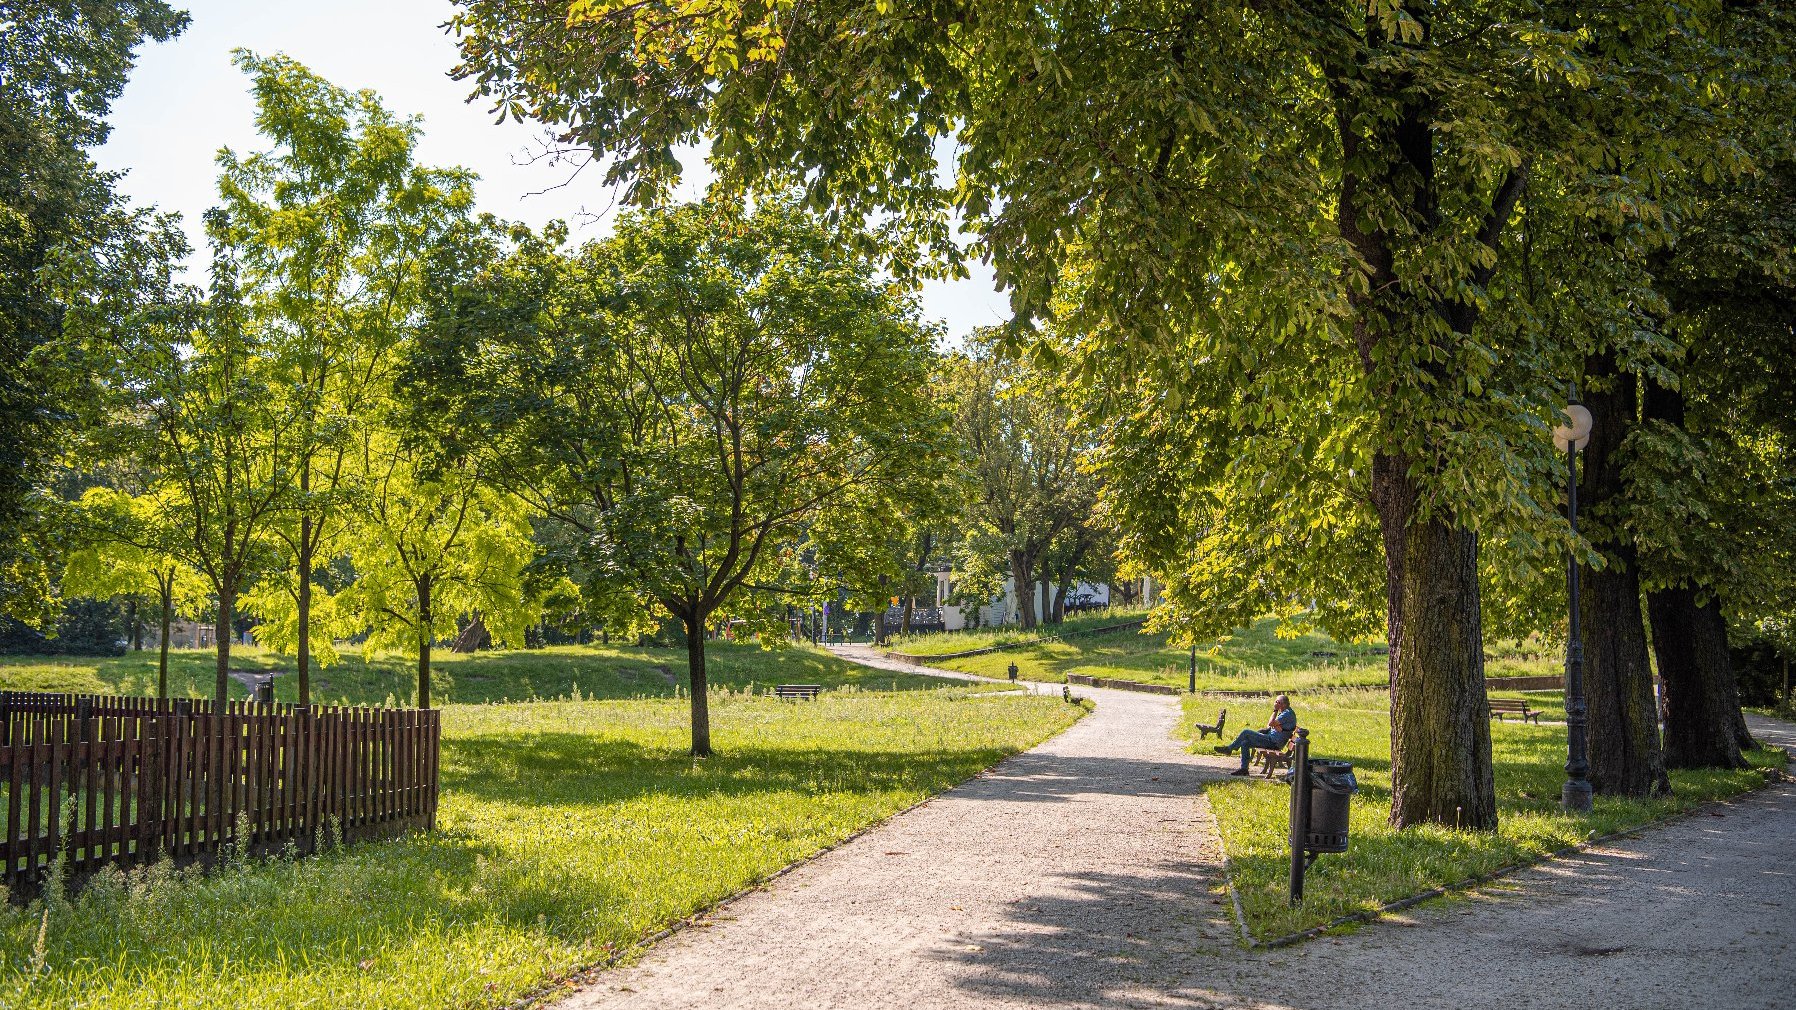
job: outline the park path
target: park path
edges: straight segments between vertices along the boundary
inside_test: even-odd
[[[562,1008],[819,1008],[930,1010],[936,1008],[1158,1006],[1166,983],[1189,964],[1192,950],[1230,950],[1234,935],[1225,891],[1219,894],[1221,854],[1199,786],[1229,767],[1223,759],[1185,754],[1170,736],[1179,712],[1177,698],[1081,688],[1097,709],[1065,732],[718,909],[702,927],[683,930],[654,947],[640,963],[604,974],[590,987],[558,1005]],[[844,657],[889,669],[905,669],[864,648],[845,647]]]
[[[661,941],[638,964],[604,974],[558,1007],[896,1010],[1133,1007],[1276,1010],[1501,1007],[1670,1009],[1717,1001],[1735,1010],[1785,1008],[1796,983],[1796,785],[1786,782],[1661,827],[1522,872],[1473,896],[1427,904],[1347,934],[1274,950],[1241,951],[1220,885],[1221,853],[1199,785],[1227,768],[1225,759],[1183,754],[1168,736],[1178,712],[1173,698],[1082,688],[1098,709],[1066,732],[717,910],[704,924]],[[1796,752],[1796,725],[1749,716],[1755,734]],[[843,657],[890,669],[903,669],[861,647]]]

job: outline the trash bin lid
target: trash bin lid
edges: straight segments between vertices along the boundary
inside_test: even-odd
[[[1311,759],[1309,763],[1311,788],[1341,795],[1350,795],[1358,791],[1357,782],[1352,763],[1346,761],[1330,759]]]

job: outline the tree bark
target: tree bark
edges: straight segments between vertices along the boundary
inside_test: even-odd
[[[886,617],[888,610],[888,599],[887,595],[889,577],[882,573],[878,578],[879,593],[878,604],[874,633],[875,645],[882,646],[886,644]]]
[[[1019,613],[1019,622],[1024,629],[1032,629],[1036,627],[1033,602],[1034,585],[1032,576],[1033,560],[1025,552],[1013,550],[1011,554],[1011,566],[1014,591]]]
[[[1386,539],[1400,545],[1391,559],[1401,579],[1387,590],[1393,600],[1392,757],[1392,825],[1402,828],[1427,823],[1475,829],[1495,829],[1497,818],[1487,699],[1484,679],[1476,533],[1451,525],[1451,516],[1416,519],[1416,486],[1396,460],[1374,469],[1374,490]]]
[[[430,576],[426,575],[417,581],[418,601],[419,605],[417,630],[419,650],[417,672],[417,707],[421,709],[431,708],[431,651],[434,637],[431,604],[432,588]]]
[[[313,549],[311,541],[311,516],[301,515],[297,563],[299,580],[297,598],[298,619],[296,661],[298,704],[303,707],[309,706],[309,639],[311,604],[310,576],[312,571]],[[309,466],[302,468],[300,478],[302,498],[307,492],[309,483]]]
[[[1701,587],[1681,586],[1653,590],[1647,595],[1654,651],[1666,696],[1665,756],[1668,766],[1676,768],[1745,768],[1742,748],[1751,746],[1749,733],[1743,742],[1744,723],[1727,645],[1725,623],[1713,598],[1705,608],[1696,603]],[[1644,402],[1644,416],[1682,430],[1687,420],[1682,392],[1649,381]]]
[[[167,677],[172,615],[172,588],[173,574],[171,570],[166,579],[158,577],[161,608],[160,617],[160,635],[158,665],[158,698],[166,699],[168,695]]]
[[[130,631],[130,649],[134,652],[142,652],[142,629],[138,611],[138,597],[135,593],[128,597],[127,603],[128,611],[127,619]]]
[[[1733,718],[1737,709],[1724,681],[1713,673],[1727,661],[1725,633],[1717,638],[1714,623],[1704,619],[1693,589],[1678,587],[1651,591],[1647,597],[1653,632],[1653,647],[1666,694],[1665,761],[1672,768],[1743,768],[1747,765],[1734,731]]]
[[[215,688],[215,701],[221,708],[228,700],[229,666],[233,634],[235,592],[229,583],[218,589],[218,609],[215,626],[216,673]]]
[[[712,753],[709,722],[704,630],[701,618],[694,618],[686,620],[689,682],[691,697],[691,754],[696,757],[709,757]]]
[[[1601,569],[1583,567],[1579,575],[1589,740],[1590,783],[1596,793],[1634,797],[1668,794],[1670,787],[1661,750],[1635,549],[1617,530],[1612,509],[1624,493],[1620,448],[1636,422],[1637,400],[1634,376],[1617,373],[1612,353],[1593,356],[1586,364],[1586,376],[1597,381],[1586,391],[1585,404],[1592,414],[1592,433],[1585,449],[1579,490],[1581,506],[1588,504],[1590,521],[1584,532],[1608,561]]]

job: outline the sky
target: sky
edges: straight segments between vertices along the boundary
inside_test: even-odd
[[[125,90],[110,114],[111,136],[93,156],[102,168],[126,172],[118,188],[136,202],[180,212],[196,251],[190,261],[191,279],[200,279],[206,259],[200,228],[201,214],[216,201],[216,152],[223,146],[241,152],[261,149],[247,79],[230,61],[231,50],[241,47],[263,55],[283,52],[343,88],[374,90],[394,113],[424,117],[418,158],[425,164],[465,166],[479,173],[479,209],[534,225],[558,218],[568,221],[575,241],[604,236],[619,210],[616,192],[602,185],[596,167],[575,176],[572,165],[532,157],[543,149],[543,128],[535,124],[495,123],[483,99],[468,103],[469,86],[448,77],[458,58],[454,39],[440,28],[454,10],[445,0],[310,0],[304,3],[267,3],[260,0],[175,1],[192,15],[189,29],[170,43],[145,45]],[[1007,298],[993,289],[990,271],[976,264],[969,280],[927,283],[920,294],[925,314],[944,323],[950,338],[1009,317]],[[697,196],[706,176],[696,156],[689,160],[684,197]]]

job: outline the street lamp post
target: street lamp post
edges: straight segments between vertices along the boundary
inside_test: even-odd
[[[1195,639],[1190,647],[1189,674],[1189,682],[1188,687],[1189,693],[1195,694],[1196,688],[1196,644]]]
[[[1575,545],[1568,553],[1568,632],[1565,705],[1567,716],[1568,742],[1567,779],[1562,790],[1562,805],[1568,812],[1585,813],[1592,809],[1592,788],[1588,779],[1588,713],[1583,684],[1583,650],[1580,630],[1579,567]],[[1575,402],[1564,409],[1569,422],[1554,430],[1555,446],[1568,455],[1568,520],[1574,539],[1577,535],[1578,453],[1589,441],[1592,424],[1590,410]]]

